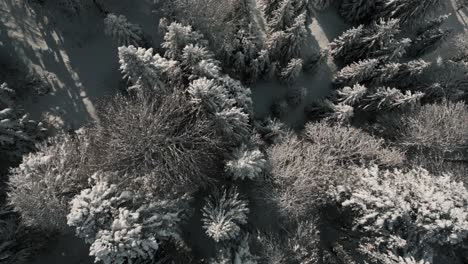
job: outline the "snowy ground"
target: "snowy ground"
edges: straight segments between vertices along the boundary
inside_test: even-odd
[[[18,58],[20,62],[46,80],[53,90],[50,94],[24,103],[24,107],[35,118],[44,118],[57,127],[77,128],[88,120],[96,118],[95,108],[97,103],[116,92],[121,78],[118,68],[117,50],[111,39],[104,35],[102,16],[90,0],[85,11],[80,16],[68,16],[52,7],[39,8],[26,5],[24,0],[0,0],[0,59]],[[285,118],[286,122],[292,125],[300,125],[304,120],[303,109],[306,103],[329,92],[332,74],[336,71],[336,66],[330,59],[321,66],[314,75],[302,75],[297,84],[308,89],[308,99],[300,106],[291,110]],[[54,242],[48,250],[39,256],[30,264],[55,263],[63,263],[74,264],[93,263],[93,258],[87,257],[88,251],[85,245],[71,235],[67,235]],[[160,39],[157,35],[158,17],[151,13],[151,0],[114,0],[110,12],[126,15],[130,22],[140,24],[155,46],[159,45]],[[330,42],[348,27],[333,9],[319,14],[310,27],[314,38],[310,44],[326,48]],[[273,101],[285,97],[286,86],[273,82],[261,82],[252,87],[256,115],[259,117],[267,115]],[[456,12],[453,8],[449,8],[453,15],[447,25],[459,32],[467,30],[468,12],[463,11]],[[446,45],[443,49],[451,50]]]
[[[104,35],[103,18],[91,1],[85,1],[86,9],[79,15],[71,15],[61,12],[50,12],[58,9],[54,6],[41,8],[33,5],[29,5],[22,0],[1,0],[0,6],[0,52],[11,57],[19,58],[23,64],[43,78],[51,87],[51,93],[36,100],[23,103],[25,108],[35,119],[43,118],[57,127],[78,128],[87,120],[96,118],[95,107],[97,101],[115,93],[119,85],[121,77],[118,70],[117,49],[110,38]],[[140,1],[136,6],[132,0],[118,0],[109,11],[126,15],[130,21],[143,25],[144,30],[156,44],[158,40],[156,35],[158,19],[152,14],[150,1]]]

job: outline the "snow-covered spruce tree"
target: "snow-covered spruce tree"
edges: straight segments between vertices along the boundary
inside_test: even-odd
[[[282,139],[286,137],[289,132],[287,125],[286,125],[277,119],[266,118],[265,120],[258,120],[254,121],[254,124],[255,128],[266,142],[273,144],[279,143]]]
[[[205,47],[207,43],[202,34],[196,31],[193,31],[192,26],[189,25],[185,26],[180,23],[174,22],[167,26],[166,32],[164,36],[164,41],[161,46],[166,49],[164,56],[167,58],[175,60],[180,60],[181,58],[183,48],[189,44],[198,44]]]
[[[84,190],[72,200],[70,212],[67,217],[67,224],[76,228],[76,234],[90,244],[90,255],[95,256],[96,261],[101,261],[106,264],[117,264],[130,263],[135,259],[149,260],[154,259],[160,244],[168,240],[181,241],[178,223],[182,220],[183,209],[187,207],[188,200],[186,196],[175,198],[166,199],[159,197],[155,197],[149,193],[142,192],[131,188],[127,189],[121,184],[109,183],[109,181],[114,182],[112,174],[97,172],[91,177],[94,182],[92,187]]]
[[[385,0],[343,0],[340,6],[339,13],[345,20],[349,22],[353,22],[364,23],[369,21],[374,14],[378,6],[382,4]]]
[[[288,27],[292,25],[295,18],[295,15],[294,0],[282,0],[279,4],[277,9],[275,9],[272,13],[271,19],[267,20],[268,22],[268,27],[271,33],[272,32],[284,30]]]
[[[405,38],[401,39],[397,39],[397,37],[400,32],[400,22],[396,19],[392,19],[388,20],[380,20],[366,27],[362,25],[348,30],[330,44],[331,54],[335,59],[339,59],[346,63],[350,63],[358,60],[374,58],[379,58],[385,60],[393,60],[402,56],[409,45],[411,41]]]
[[[345,208],[354,212],[355,220],[354,232],[361,238],[362,244],[366,244],[377,252],[387,251],[398,252],[403,257],[408,255],[421,259],[425,259],[432,263],[432,256],[456,256],[455,250],[460,247],[468,235],[468,220],[466,216],[468,212],[468,192],[462,183],[455,182],[448,176],[433,176],[423,169],[415,169],[404,172],[399,170],[387,171],[379,170],[377,166],[366,169],[356,168],[353,173],[356,179],[354,184],[347,186],[340,184],[331,192],[335,194],[335,200]]]
[[[425,94],[421,92],[412,92],[408,90],[403,93],[403,92],[395,88],[385,87],[379,87],[371,92],[364,98],[362,108],[369,111],[377,111],[390,110],[404,107],[413,105],[418,102]]]
[[[419,28],[416,35],[412,40],[412,42],[407,52],[409,56],[414,57],[419,57],[434,50],[438,48],[438,46],[451,36],[453,31],[452,29],[441,29],[440,27],[449,17],[449,15],[442,15],[434,19],[428,21]]]
[[[295,57],[302,57],[302,53],[306,45],[307,37],[309,32],[307,28],[306,18],[306,14],[303,13],[295,17],[293,24],[285,30],[287,37],[287,42],[285,48],[286,54],[284,54],[282,62],[286,62]]]
[[[241,225],[247,223],[247,215],[249,212],[246,201],[240,199],[239,194],[236,188],[226,189],[221,190],[216,190],[210,197],[206,199],[206,205],[202,208],[203,216],[203,226],[207,235],[217,242],[227,241],[235,239],[239,237],[241,230]]]
[[[384,166],[402,165],[404,158],[403,154],[396,150],[389,148],[385,148],[383,140],[375,138],[359,129],[347,126],[331,125],[323,121],[318,123],[307,123],[302,135],[298,136],[291,133],[278,144],[272,146],[268,151],[269,162],[271,166],[271,174],[278,192],[280,208],[287,216],[301,218],[309,216],[311,211],[322,202],[327,202],[326,191],[330,186],[347,182],[349,178],[349,167],[364,164],[378,164]]]
[[[383,2],[383,3],[379,8],[374,14],[374,18],[395,19],[399,19],[402,24],[407,25],[412,25],[420,20],[425,18],[428,16],[433,14],[442,9],[442,8],[446,2],[443,0],[388,0]]]
[[[21,159],[22,155],[36,149],[35,144],[45,138],[45,129],[42,123],[30,119],[28,114],[24,114],[18,107],[18,105],[15,101],[15,91],[9,88],[6,83],[0,84],[0,158],[5,161],[5,165],[9,162],[15,162]]]
[[[289,87],[287,92],[286,99],[290,107],[296,107],[300,105],[305,99],[307,96],[308,91],[307,88],[300,86],[292,86],[294,87]]]
[[[359,46],[362,39],[365,35],[365,30],[363,25],[359,25],[350,29],[346,31],[341,35],[330,43],[330,51],[331,55],[335,58],[342,59],[348,62],[351,62],[357,59],[354,57],[361,57],[363,54],[356,54],[348,58],[347,57],[353,52],[355,52],[354,49]]]
[[[288,84],[291,85],[295,82],[302,72],[303,68],[303,60],[301,59],[294,58],[289,61],[289,62],[283,70],[282,70],[280,74],[283,81]]]
[[[232,156],[227,162],[225,168],[227,175],[235,180],[253,179],[258,178],[262,174],[266,167],[266,160],[264,154],[260,150],[256,149],[251,149],[247,147],[248,146],[244,144],[239,147],[233,151]]]
[[[190,96],[192,104],[199,104],[203,106],[208,112],[213,113],[219,112],[228,107],[234,103],[233,99],[230,99],[227,90],[223,86],[218,84],[215,80],[202,77],[191,82],[189,86],[187,91]]]
[[[409,87],[416,84],[421,81],[421,76],[432,64],[423,60],[419,59],[403,63],[398,63],[390,62],[381,66],[376,72],[376,76],[371,80],[370,85],[381,85],[392,86],[396,87],[403,88]]]
[[[130,81],[132,85],[128,90],[135,90],[139,91],[148,90],[154,90],[164,94],[171,91],[171,87],[162,81],[165,80],[175,80],[177,76],[180,76],[181,72],[178,61],[169,60],[162,57],[158,54],[153,55],[153,49],[147,49],[131,46],[127,47],[123,46],[118,48],[120,69],[124,76],[126,78]]]
[[[362,60],[357,62],[353,62],[353,63],[341,69],[336,75],[333,82],[340,86],[351,86],[359,83],[363,84],[367,83],[378,75],[377,69],[380,65],[380,60],[376,59],[368,59],[366,60]]]
[[[69,207],[69,201],[77,194],[88,185],[87,181],[88,177],[87,172],[82,165],[86,162],[87,156],[86,145],[83,136],[60,135],[50,139],[45,143],[39,144],[37,152],[24,156],[21,164],[10,172],[8,199],[14,210],[19,213],[24,224],[28,226],[37,227],[48,232],[64,231],[67,227],[66,222],[66,217]]]
[[[328,102],[328,106],[331,111],[330,112],[326,118],[326,120],[329,120],[337,123],[346,124],[350,122],[354,115],[354,107],[351,106],[343,103],[334,104],[329,101]]]
[[[137,24],[130,23],[124,15],[117,15],[110,13],[104,20],[105,31],[106,35],[110,36],[116,41],[119,46],[127,46],[131,45],[138,46],[141,44],[143,36],[143,32],[140,26],[136,25]]]
[[[338,97],[338,101],[343,103],[344,104],[352,106],[356,106],[359,105],[365,96],[367,94],[368,90],[365,86],[358,84],[353,85],[355,86],[349,87],[351,86],[346,86],[343,88],[337,91]]]

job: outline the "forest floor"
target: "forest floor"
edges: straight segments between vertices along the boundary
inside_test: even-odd
[[[96,107],[100,101],[116,93],[122,82],[118,67],[117,48],[110,38],[104,35],[103,16],[89,0],[81,14],[76,15],[57,12],[57,8],[52,6],[41,7],[27,4],[25,0],[0,0],[0,65],[9,64],[24,67],[23,72],[32,71],[50,86],[50,93],[38,98],[30,98],[23,102],[23,107],[33,118],[45,120],[58,129],[77,129],[87,121],[96,119]],[[332,76],[337,69],[335,65],[329,57],[326,63],[322,64],[314,74],[301,76],[297,84],[308,89],[308,96],[304,103],[288,113],[284,120],[290,125],[298,126],[304,122],[304,106],[310,101],[327,94],[330,90]],[[88,249],[81,241],[70,234],[62,237],[53,242],[47,250],[38,256],[31,264],[50,264],[61,263],[76,264],[93,263],[93,258],[88,257]],[[145,33],[155,47],[159,46],[162,38],[157,34],[158,16],[152,12],[151,0],[140,1],[128,0],[117,0],[113,4],[110,12],[125,15],[130,21],[141,25]],[[326,48],[331,41],[349,27],[338,15],[335,10],[329,9],[317,15],[310,27],[313,38],[310,45]],[[267,115],[273,102],[285,97],[287,87],[276,82],[266,81],[255,84],[252,88],[255,112],[258,118]],[[458,33],[468,29],[468,12],[464,11],[457,12],[450,6],[448,11],[453,14],[447,24]],[[451,47],[445,46],[441,50],[449,52]]]

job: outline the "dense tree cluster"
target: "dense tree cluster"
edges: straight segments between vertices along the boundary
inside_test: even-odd
[[[445,2],[438,0],[194,0],[154,1],[163,17],[160,21],[161,47],[153,47],[145,39],[143,29],[120,15],[105,13],[104,30],[116,43],[119,69],[127,86],[118,94],[98,104],[96,122],[88,123],[77,131],[61,132],[37,145],[44,131],[42,124],[29,120],[15,100],[14,91],[5,84],[0,86],[0,155],[23,159],[9,171],[7,188],[0,193],[0,262],[17,263],[25,258],[37,232],[53,235],[66,233],[70,229],[89,246],[89,253],[98,262],[106,264],[116,263],[303,264],[412,264],[465,263],[468,235],[468,55],[465,34],[452,39],[452,30],[444,26],[450,15],[438,15]],[[331,6],[352,26],[331,42],[328,52],[312,46],[310,25],[316,13]],[[256,116],[250,85],[262,79],[274,80],[288,88],[283,95],[271,100],[270,117]],[[338,68],[328,80],[335,90],[325,98],[311,98],[310,90],[303,86],[303,74],[324,74],[313,71],[319,63],[333,61]],[[306,104],[306,120],[293,129],[279,120]],[[445,41],[454,43],[453,50],[434,59],[433,53]]]

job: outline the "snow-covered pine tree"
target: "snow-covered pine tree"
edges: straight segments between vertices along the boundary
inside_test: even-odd
[[[384,0],[343,0],[340,6],[339,10],[340,14],[345,20],[349,22],[353,22],[364,23],[369,21],[374,14],[378,6],[384,2]]]
[[[118,48],[120,69],[126,78],[130,81],[132,85],[129,89],[146,90],[146,89],[159,91],[163,93],[169,92],[170,87],[164,83],[173,83],[179,81],[179,77],[181,73],[178,61],[168,60],[163,58],[157,54],[153,55],[153,49],[147,49],[131,46],[127,47],[123,46]]]
[[[423,55],[436,49],[442,43],[448,38],[450,37],[453,31],[452,29],[444,29],[440,28],[443,23],[449,18],[450,14],[445,14],[447,15],[442,15],[434,19],[428,21],[418,28],[416,36],[413,39],[411,45],[408,49],[408,55],[412,57],[419,57]]]
[[[391,62],[381,66],[376,72],[376,76],[372,79],[371,84],[374,85],[383,85],[402,88],[405,88],[420,81],[420,77],[429,67],[432,64],[421,59],[417,60],[402,63],[395,63]]]
[[[288,84],[291,85],[295,82],[300,75],[302,71],[303,67],[303,59],[294,58],[289,61],[289,62],[285,68],[281,71],[281,75],[280,76],[283,81]]]
[[[15,91],[9,88],[6,83],[0,84],[0,158],[10,161],[15,161],[21,158],[22,155],[27,153],[36,149],[35,144],[45,138],[45,129],[42,123],[30,119],[28,114],[24,114],[18,107],[17,102],[15,102]]]
[[[207,48],[200,46],[197,44],[189,44],[183,48],[181,59],[181,63],[183,70],[186,70],[193,71],[197,66],[200,62],[204,61],[213,63],[213,55]]]
[[[391,19],[387,21],[380,20],[366,27],[362,25],[351,29],[345,32],[331,43],[330,44],[331,52],[332,56],[336,59],[342,60],[346,63],[350,63],[361,59],[378,58],[385,60],[393,60],[399,58],[405,53],[405,49],[409,46],[410,40],[405,38],[401,39],[397,39],[400,29],[399,21],[396,19]]]
[[[207,46],[207,43],[202,34],[196,31],[194,31],[190,25],[185,26],[180,23],[174,22],[167,26],[166,32],[164,36],[164,41],[161,46],[166,49],[164,56],[168,58],[176,60],[180,60],[182,54],[183,48],[189,44],[197,44],[201,46]]]
[[[282,0],[279,5],[278,8],[273,11],[272,16],[270,20],[268,20],[268,27],[270,32],[273,32],[283,30],[292,25],[294,21],[295,15],[294,0]]]
[[[359,83],[363,84],[367,83],[373,79],[378,74],[377,70],[380,64],[380,60],[376,59],[368,59],[366,60],[361,60],[357,62],[354,62],[340,70],[336,75],[334,79],[334,83],[340,86],[351,86]]]
[[[283,50],[287,52],[282,56],[282,59],[280,61],[284,63],[288,61],[294,57],[301,57],[304,48],[305,48],[308,32],[306,24],[306,13],[304,12],[295,18],[293,24],[285,30],[287,37],[287,41],[286,45]]]
[[[250,133],[249,119],[249,115],[241,108],[237,107],[230,107],[224,109],[219,112],[215,113],[214,119],[217,124],[219,128],[226,138],[230,139],[230,143],[231,142],[238,144],[244,142],[248,137]]]
[[[232,157],[226,164],[225,168],[227,175],[235,180],[253,179],[258,178],[266,167],[266,160],[264,154],[260,150],[256,149],[249,149],[246,144],[242,144],[242,145],[233,151]]]
[[[407,25],[412,25],[418,22],[418,20],[426,18],[428,16],[433,14],[442,9],[446,2],[445,0],[388,0],[383,2],[383,3],[375,13],[374,17],[378,19],[382,18],[385,19],[399,19],[402,24]]]
[[[216,191],[206,199],[206,205],[202,208],[203,218],[203,226],[208,236],[212,238],[216,242],[221,242],[235,239],[239,237],[241,229],[241,225],[247,223],[247,215],[249,212],[246,201],[240,199],[239,194],[236,188],[224,189],[222,191],[218,190]]]
[[[149,193],[143,193],[138,190],[126,189],[112,182],[113,174],[99,172],[92,175],[93,187],[84,190],[72,200],[70,212],[67,217],[67,222],[69,226],[75,227],[77,236],[84,238],[90,246],[90,255],[94,255],[97,261],[101,261],[106,264],[116,264],[131,263],[134,259],[149,260],[154,259],[157,251],[162,243],[169,240],[181,241],[179,228],[179,224],[183,218],[183,209],[187,207],[188,200],[186,196],[182,196],[176,199],[167,199],[156,197]]]
[[[124,15],[117,15],[110,13],[104,20],[105,31],[106,35],[110,36],[116,41],[119,46],[127,46],[131,45],[138,46],[142,44],[143,32],[140,26],[136,25],[137,24],[130,23]]]
[[[346,86],[343,88],[337,91],[338,96],[338,100],[343,103],[351,106],[355,106],[359,104],[367,93],[368,89],[364,86],[359,84],[355,84],[354,86],[350,87],[351,86]]]
[[[191,102],[195,104],[200,104],[210,113],[214,114],[221,111],[226,108],[231,106],[234,104],[234,100],[229,98],[227,91],[224,87],[218,84],[212,79],[208,79],[205,77],[198,79],[191,82],[187,91],[191,98]]]
[[[354,115],[354,109],[352,106],[342,103],[334,104],[327,100],[329,108],[333,111],[327,116],[326,120],[330,120],[334,122],[343,123],[349,123],[352,118]]]
[[[383,87],[379,87],[373,92],[368,94],[364,99],[362,108],[366,110],[382,111],[383,110],[390,110],[406,106],[413,105],[418,102],[424,95],[424,93],[418,92],[413,93],[408,90],[403,93],[403,92],[395,88]]]
[[[330,51],[332,56],[337,59],[342,59],[349,62],[355,60],[356,55],[352,55],[351,58],[345,59],[349,56],[348,54],[352,53],[354,48],[359,45],[361,40],[365,34],[364,25],[360,25],[350,29],[346,31],[341,35],[330,43]],[[359,56],[361,56],[360,54],[356,54]]]

